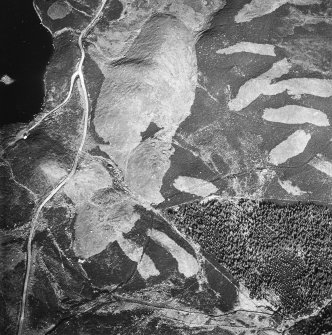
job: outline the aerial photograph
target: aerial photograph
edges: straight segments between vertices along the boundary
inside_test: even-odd
[[[0,244],[0,335],[332,335],[332,0],[2,0],[0,14]]]

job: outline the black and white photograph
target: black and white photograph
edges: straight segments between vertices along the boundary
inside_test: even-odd
[[[332,335],[332,0],[2,0],[0,16],[0,335]]]

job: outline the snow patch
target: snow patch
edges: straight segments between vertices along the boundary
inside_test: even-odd
[[[276,122],[288,124],[296,124],[311,123],[318,126],[329,126],[330,124],[328,119],[325,113],[324,113],[319,110],[296,105],[288,105],[283,107],[275,109],[273,108],[268,108],[264,110],[263,119],[272,122]]]
[[[5,74],[5,75],[2,76],[0,80],[0,82],[1,82],[6,85],[9,85],[15,82],[15,80],[10,77],[11,76]]]
[[[228,105],[231,110],[239,111],[247,106],[255,100],[262,94],[268,94],[268,88],[270,87],[272,80],[280,77],[283,75],[288,73],[291,68],[291,65],[286,58],[285,58],[273,64],[273,66],[266,72],[255,78],[248,80],[245,84],[240,87],[237,97],[231,100]]]
[[[190,254],[164,233],[154,229],[147,232],[151,239],[160,245],[168,251],[177,260],[178,264],[178,268],[179,272],[183,274],[187,277],[193,276],[197,274],[199,270],[199,266],[197,260]]]
[[[319,154],[310,161],[309,164],[311,166],[330,177],[332,177],[332,162],[329,161],[320,154]]]
[[[151,258],[145,254],[144,254],[142,258],[137,267],[137,270],[141,276],[145,279],[149,278],[151,276],[158,276],[160,273],[153,262]]]
[[[234,45],[233,45],[226,48],[217,50],[216,53],[221,54],[229,55],[230,54],[243,52],[257,54],[271,56],[276,56],[274,49],[274,46],[269,44],[261,44],[250,42],[240,42]]]
[[[120,238],[117,240],[121,248],[128,258],[129,258],[133,261],[138,263],[137,270],[144,280],[152,276],[158,276],[160,273],[156,267],[154,263],[149,256],[143,253],[143,247],[138,246],[133,242],[124,238]]]
[[[315,95],[320,97],[325,98],[332,96],[332,80],[321,79],[311,78],[294,78],[288,80],[282,81],[270,86],[270,90],[268,91],[268,95],[273,95],[284,92],[286,89],[288,94],[296,97],[304,94]]]
[[[245,5],[238,13],[235,17],[235,22],[238,23],[248,22],[254,19],[268,14],[273,12],[283,5],[287,3],[298,5],[307,5],[321,3],[321,0],[263,0],[265,1],[259,0],[252,0],[250,3]]]
[[[239,111],[248,106],[261,95],[274,95],[282,93],[285,91],[289,94],[296,97],[301,97],[302,94],[307,94],[314,95],[325,98],[332,96],[332,80],[312,78],[294,78],[282,81],[272,84],[272,80],[279,78],[283,75],[287,74],[291,68],[291,63],[285,58],[275,63],[274,63],[271,69],[255,78],[248,80],[245,84],[241,86],[237,95],[235,98],[229,101],[228,105],[231,110]]]
[[[289,180],[282,180],[278,179],[278,182],[281,187],[288,193],[295,196],[299,196],[307,194],[307,192],[303,191],[297,186],[292,184],[293,183]]]
[[[281,164],[285,162],[292,157],[296,156],[304,151],[308,143],[311,138],[311,135],[306,133],[304,130],[297,130],[292,134],[285,140],[272,149],[269,156],[269,162],[275,165]]]
[[[218,189],[215,185],[210,182],[200,179],[191,177],[183,176],[179,176],[173,183],[174,187],[183,192],[190,193],[195,195],[204,197],[209,196],[209,195],[218,191]]]

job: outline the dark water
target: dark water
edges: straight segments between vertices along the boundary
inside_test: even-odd
[[[48,62],[53,51],[51,34],[40,24],[40,21],[34,9],[32,0],[1,0],[0,21],[0,79],[5,73],[15,80],[14,84],[5,85],[0,81],[0,124],[9,124],[19,122],[27,122],[31,120],[35,114],[39,112],[42,106],[44,95],[43,76]]]

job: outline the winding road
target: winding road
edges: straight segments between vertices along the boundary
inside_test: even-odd
[[[86,139],[89,122],[89,115],[90,107],[83,71],[83,66],[85,58],[85,51],[83,45],[83,40],[88,34],[90,30],[96,23],[100,17],[107,1],[108,0],[102,0],[102,2],[94,17],[85,29],[81,33],[79,37],[78,42],[81,53],[81,57],[76,70],[71,77],[70,89],[64,101],[47,113],[37,122],[23,135],[23,139],[26,139],[31,131],[35,128],[48,116],[63,107],[69,100],[72,94],[73,88],[77,78],[79,79],[84,97],[85,106],[84,111],[84,125],[81,142],[76,154],[71,170],[67,176],[63,178],[60,182],[45,198],[38,207],[35,213],[31,224],[27,247],[27,263],[24,282],[19,319],[18,331],[18,335],[23,334],[23,330],[25,317],[26,304],[32,261],[32,243],[38,223],[39,216],[42,210],[49,200],[51,200],[58,191],[72,178],[76,171],[81,153]]]

